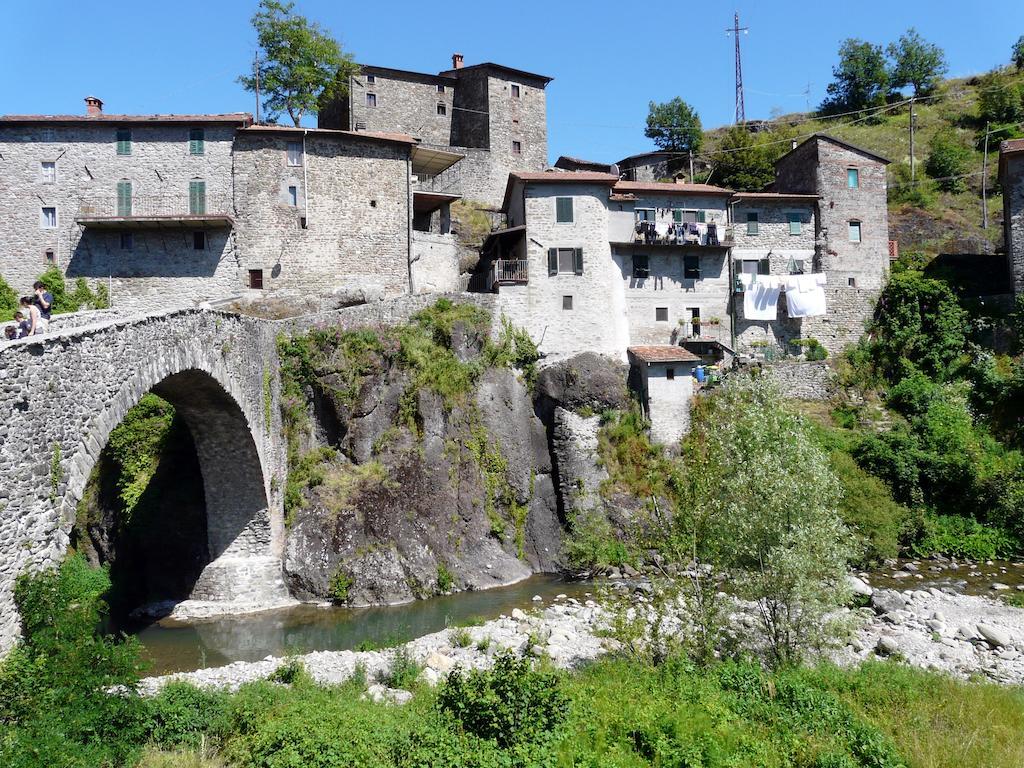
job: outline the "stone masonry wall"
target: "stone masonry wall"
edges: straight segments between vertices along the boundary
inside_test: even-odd
[[[766,365],[762,369],[762,374],[774,384],[786,398],[805,400],[827,400],[835,393],[836,385],[834,373],[826,361],[784,361]]]
[[[1004,207],[1005,246],[1014,294],[1019,296],[1024,290],[1024,154],[1011,154],[1004,157],[1005,171],[1002,179]]]
[[[122,248],[118,232],[97,234],[74,223],[83,203],[101,215],[115,215],[118,181],[131,180],[136,212],[151,204],[169,212],[187,213],[191,179],[205,180],[207,212],[231,213],[232,125],[133,125],[131,155],[116,154],[116,123],[0,127],[0,274],[20,293],[28,292],[34,279],[48,266],[46,251],[52,251],[55,263],[70,277],[84,276],[91,283],[113,277],[116,301],[133,302],[137,295],[163,297],[173,303],[191,302],[215,295],[238,278],[230,230],[212,229],[206,250],[195,250],[191,230],[179,232],[135,232],[132,248]],[[205,132],[204,154],[189,154],[189,129],[202,126]],[[43,229],[41,207],[57,207],[58,227]],[[44,182],[40,164],[44,162],[56,162],[56,182]]]
[[[255,269],[263,270],[263,288],[292,288],[328,292],[339,287],[376,288],[391,296],[409,290],[409,259],[411,251],[409,157],[408,145],[326,134],[307,134],[304,166],[287,166],[286,142],[301,140],[301,132],[242,131],[237,139],[235,171],[238,217],[237,234],[242,273]],[[291,206],[288,187],[297,187],[297,206]]]
[[[441,293],[458,292],[460,288],[459,249],[454,235],[429,232],[413,231],[412,292],[417,293]]]
[[[348,124],[343,126],[325,125],[320,127],[339,127],[353,131],[358,123],[361,130],[405,133],[418,138],[427,143],[448,145],[451,141],[456,83],[454,79],[427,75],[411,74],[405,75],[372,73],[375,82],[368,82],[366,73],[352,78],[348,99],[352,116]],[[376,95],[376,107],[368,106],[367,93]],[[445,114],[440,115],[437,108],[439,104],[444,106]],[[443,93],[438,90],[439,86],[443,87]]]

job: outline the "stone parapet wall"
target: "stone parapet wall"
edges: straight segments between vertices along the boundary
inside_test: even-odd
[[[763,365],[761,369],[762,375],[772,382],[786,398],[803,400],[818,401],[828,400],[835,394],[837,387],[834,372],[826,361],[783,361]]]

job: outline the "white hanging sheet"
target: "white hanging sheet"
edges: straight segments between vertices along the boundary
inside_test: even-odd
[[[768,275],[757,275],[744,291],[744,318],[748,320],[759,320],[772,321],[777,319],[778,309],[778,301],[781,289],[781,283],[779,277]]]
[[[821,316],[826,314],[826,298],[824,290],[827,280],[825,273],[788,276],[785,281],[788,314],[792,318],[797,318]]]

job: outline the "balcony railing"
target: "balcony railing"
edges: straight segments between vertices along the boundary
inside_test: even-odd
[[[205,223],[210,224],[231,223],[231,203],[226,199],[185,195],[175,196],[134,196],[130,198],[113,195],[106,197],[83,199],[79,204],[76,221],[87,226],[126,225],[151,223],[186,224]]]
[[[491,264],[490,281],[490,286],[524,284],[528,283],[528,260],[522,259],[497,259]]]
[[[728,248],[734,246],[734,227],[716,224],[709,225],[704,223],[697,224],[698,231],[694,233],[683,229],[686,225],[673,224],[659,232],[655,226],[648,227],[646,222],[638,222],[634,228],[631,242],[635,244],[710,247],[717,247]]]

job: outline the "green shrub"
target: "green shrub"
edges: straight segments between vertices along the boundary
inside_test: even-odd
[[[12,287],[0,276],[0,322],[5,322],[12,319],[19,306],[19,297]]]
[[[619,567],[635,560],[635,556],[621,536],[617,534],[604,512],[598,508],[576,513],[572,516],[569,533],[564,539],[562,553],[566,565],[575,571],[601,570],[612,566]]]
[[[437,567],[437,590],[441,593],[448,593],[455,587],[455,580],[453,575],[444,563],[439,563]]]
[[[555,729],[566,720],[570,702],[560,688],[559,678],[554,674],[534,671],[529,660],[516,658],[511,652],[504,652],[496,658],[493,669],[487,671],[473,670],[467,673],[457,670],[450,673],[440,687],[437,698],[438,707],[466,732],[483,739],[491,740],[504,749],[525,742],[542,742],[550,739]]]
[[[415,687],[417,679],[422,671],[422,667],[413,659],[406,648],[402,647],[395,651],[388,671],[381,677],[380,682],[390,688],[410,690]]]
[[[349,594],[354,582],[352,577],[343,567],[339,567],[335,572],[331,578],[329,586],[329,596],[334,603],[343,604],[347,602],[349,598]]]
[[[463,648],[469,647],[472,643],[472,637],[468,630],[464,628],[457,628],[450,631],[450,641],[454,647]]]
[[[984,560],[1010,556],[1019,552],[1019,544],[1001,529],[985,525],[969,518],[949,515],[926,516],[923,527],[924,531],[922,538],[913,544],[912,550],[919,556],[927,556],[933,553],[940,553],[953,557],[975,560]]]
[[[203,743],[206,734],[220,730],[227,713],[228,695],[219,692],[203,690],[185,682],[171,682],[162,688],[158,694],[149,701],[148,737],[151,742],[164,748],[197,747]]]
[[[925,164],[925,170],[936,182],[940,189],[949,192],[959,192],[966,190],[966,183],[962,177],[967,173],[972,157],[971,151],[959,138],[953,128],[935,132],[929,143],[929,154]]]

